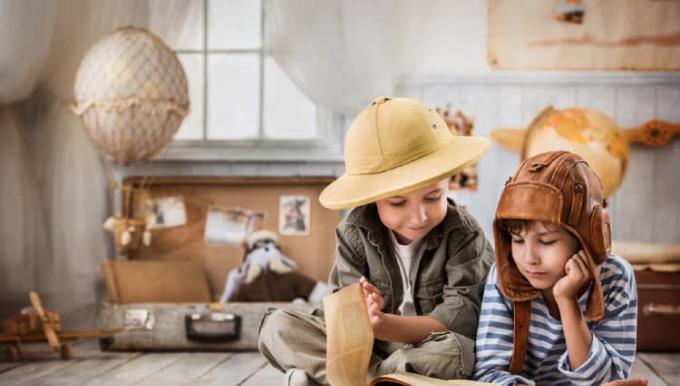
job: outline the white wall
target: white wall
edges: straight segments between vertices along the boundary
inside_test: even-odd
[[[430,14],[432,18],[428,23],[428,35],[423,43],[426,54],[421,64],[410,74],[402,74],[408,77],[437,76],[446,76],[468,74],[484,74],[492,72],[486,61],[486,1],[468,0],[425,0],[424,3],[432,8]]]

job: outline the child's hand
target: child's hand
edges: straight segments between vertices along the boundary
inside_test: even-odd
[[[580,289],[584,287],[591,279],[590,271],[587,269],[586,256],[583,250],[580,250],[569,259],[565,265],[565,276],[558,280],[553,287],[553,294],[556,300],[563,299],[576,299]]]
[[[381,311],[384,305],[384,300],[375,286],[370,283],[365,277],[361,277],[359,281],[364,290],[366,305],[367,303],[369,319],[375,333],[380,327],[384,320],[384,313]]]

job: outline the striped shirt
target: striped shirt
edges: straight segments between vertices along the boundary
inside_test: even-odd
[[[474,379],[506,385],[522,384],[533,385],[597,385],[611,380],[628,378],[635,355],[637,320],[637,292],[633,270],[628,262],[617,256],[610,256],[600,267],[600,275],[606,308],[604,318],[598,322],[586,322],[593,335],[587,360],[575,370],[570,367],[561,321],[552,317],[544,300],[540,296],[532,302],[528,345],[522,375],[511,374],[508,370],[512,351],[513,303],[502,295],[498,284],[495,264],[490,270],[485,287],[476,341],[476,359]],[[577,300],[584,314],[588,295],[588,290]]]

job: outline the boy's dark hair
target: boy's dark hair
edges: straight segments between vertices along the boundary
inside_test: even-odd
[[[508,234],[518,234],[525,230],[533,220],[509,219],[501,220],[501,226],[506,230]]]
[[[500,221],[500,223],[507,233],[511,235],[516,235],[527,229],[531,223],[535,222],[538,220],[516,219],[504,219]],[[551,223],[543,222],[544,226],[549,230],[559,229],[561,225]]]

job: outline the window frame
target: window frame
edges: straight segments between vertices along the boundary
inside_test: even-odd
[[[268,54],[265,48],[265,13],[264,0],[260,0],[260,32],[261,42],[258,48],[239,49],[209,48],[209,0],[203,0],[202,24],[203,30],[203,49],[172,49],[176,54],[202,55],[203,102],[201,106],[190,105],[192,109],[197,108],[202,110],[202,139],[173,139],[154,159],[163,160],[230,161],[234,160],[293,161],[307,160],[312,161],[342,161],[343,157],[344,127],[345,119],[344,115],[315,104],[317,125],[315,138],[305,139],[273,139],[265,137],[264,119],[265,83],[265,64]],[[257,132],[257,138],[239,139],[208,139],[209,86],[210,82],[208,71],[210,54],[256,54],[259,60],[258,76],[259,76]]]

